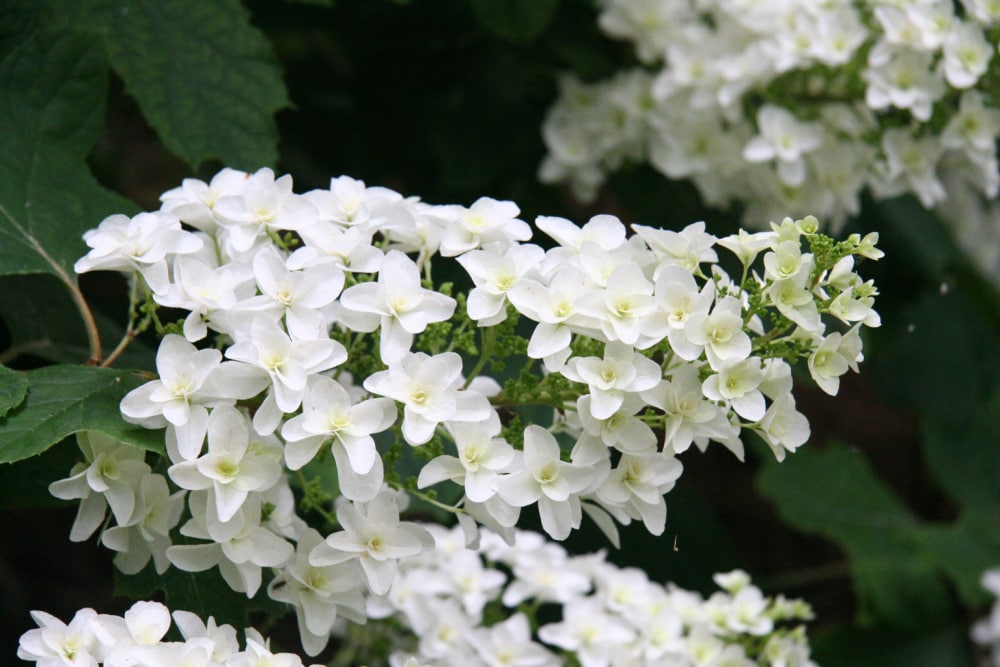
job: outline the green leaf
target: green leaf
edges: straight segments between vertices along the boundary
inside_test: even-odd
[[[969,648],[968,629],[965,622],[952,622],[917,632],[903,632],[890,627],[863,629],[841,625],[811,633],[812,658],[819,664],[829,667],[931,667],[970,665],[974,664]]]
[[[939,620],[952,607],[947,589],[937,577],[933,563],[919,548],[917,532],[919,522],[874,473],[860,453],[837,446],[818,451],[814,448],[801,450],[781,464],[771,463],[762,470],[756,481],[761,492],[776,504],[778,512],[787,523],[807,533],[820,535],[834,542],[846,552],[859,605],[859,622],[870,624],[878,620],[900,627],[921,625]]]
[[[82,240],[82,234],[112,212],[122,212],[135,208],[129,202],[99,186],[83,161],[102,127],[107,83],[107,67],[103,48],[96,36],[66,31],[35,34],[17,47],[0,64],[0,134],[4,143],[0,156],[0,274],[52,273],[68,286],[74,284],[73,263],[88,250]]]
[[[981,573],[1000,563],[1000,532],[991,513],[972,510],[966,510],[954,524],[946,526],[928,526],[919,533],[918,538],[922,547],[955,584],[963,601],[970,606],[984,606],[993,598],[980,584]]]
[[[251,24],[249,13],[238,0],[170,0],[138,0],[124,4],[116,0],[53,0],[54,16],[63,18],[69,25],[83,24],[99,32],[104,39],[112,68],[118,73],[167,148],[195,168],[209,158],[217,158],[230,167],[251,170],[276,163],[278,134],[274,113],[289,104],[281,73],[265,36]]]
[[[133,599],[150,599],[154,591],[162,590],[167,605],[173,610],[184,610],[194,612],[204,619],[213,616],[217,623],[227,623],[239,628],[246,627],[248,623],[247,614],[251,611],[265,611],[270,618],[276,619],[291,611],[288,605],[271,600],[263,591],[267,582],[252,600],[232,590],[216,569],[195,573],[186,572],[172,567],[161,575],[157,574],[151,562],[142,571],[129,576],[115,570],[115,594]]]
[[[530,41],[538,37],[550,24],[558,7],[559,0],[470,0],[471,7],[478,21],[491,32],[500,37],[514,41]]]
[[[8,368],[0,364],[0,418],[4,417],[11,409],[15,408],[23,402],[27,394],[28,386],[28,381],[24,378],[22,374]]]
[[[887,225],[882,243],[898,249],[903,255],[896,259],[905,259],[907,263],[921,267],[922,273],[932,280],[942,278],[950,264],[960,261],[961,254],[956,247],[954,237],[948,230],[947,226],[932,212],[921,206],[913,196],[902,196],[872,204],[872,209]]]
[[[925,419],[923,433],[924,448],[928,469],[952,499],[966,506],[987,509],[1000,507],[1000,449],[997,445],[996,434],[996,418],[1000,411],[1000,391],[989,399],[974,418],[963,423],[929,417]]]
[[[918,302],[901,316],[908,331],[890,341],[885,341],[885,349],[877,350],[873,358],[876,381],[889,396],[924,415],[952,424],[958,424],[975,418],[984,399],[990,396],[991,385],[996,383],[995,365],[1000,359],[995,348],[998,336],[994,326],[990,323],[988,312],[959,284],[949,289],[924,294]],[[943,344],[947,346],[946,353],[928,353],[933,350],[941,350]]]
[[[120,415],[119,404],[124,394],[142,383],[142,379],[134,372],[83,366],[50,366],[25,373],[30,384],[26,400],[0,420],[0,463],[14,462],[39,454],[66,437],[80,431],[96,431],[136,447],[163,452],[163,435],[161,431],[152,431],[127,424]]]

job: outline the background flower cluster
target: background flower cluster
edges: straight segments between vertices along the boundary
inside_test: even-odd
[[[1000,68],[996,63],[996,8],[989,2],[940,0],[906,3],[876,1],[751,3],[737,1],[677,2],[604,1],[598,24],[607,35],[631,43],[641,64],[593,84],[568,75],[542,129],[549,152],[539,171],[543,182],[568,182],[579,197],[590,201],[608,174],[628,162],[647,161],[669,179],[692,181],[705,204],[720,208],[739,205],[749,226],[776,216],[813,214],[837,228],[860,211],[863,194],[885,199],[908,193],[946,218],[966,251],[994,281],[1000,273],[1000,224],[986,201],[994,198],[1000,185],[996,153],[1000,114],[993,96]]]

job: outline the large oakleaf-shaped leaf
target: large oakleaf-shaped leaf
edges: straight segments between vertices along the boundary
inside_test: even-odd
[[[107,82],[107,66],[101,41],[93,35],[65,31],[37,33],[23,42],[0,63],[0,134],[4,143],[0,155],[0,274],[51,273],[68,285],[75,284],[72,264],[87,251],[81,235],[112,213],[131,211],[135,206],[97,184],[83,160],[102,129]]]
[[[805,449],[780,464],[773,463],[762,469],[757,482],[762,493],[774,502],[781,517],[791,525],[805,532],[822,536],[834,542],[847,553],[855,592],[858,597],[860,620],[868,624],[880,621],[899,627],[932,624],[948,614],[952,606],[950,594],[937,574],[937,563],[920,545],[922,524],[877,476],[860,453],[840,447],[831,447],[825,450]]]
[[[84,366],[68,366],[58,365],[46,367],[24,373],[30,385],[26,399],[0,420],[0,463],[9,463],[37,455],[68,436],[81,431],[96,431],[137,447],[158,451],[163,451],[163,431],[150,431],[125,423],[120,414],[119,404],[124,394],[144,382],[135,372]]]
[[[132,0],[126,3],[115,0],[52,0],[52,20],[63,20],[68,25],[84,25],[102,34],[112,68],[118,73],[167,148],[194,167],[209,158],[218,158],[231,167],[252,170],[276,163],[278,133],[273,113],[289,104],[281,73],[266,37],[251,24],[249,13],[238,0]]]

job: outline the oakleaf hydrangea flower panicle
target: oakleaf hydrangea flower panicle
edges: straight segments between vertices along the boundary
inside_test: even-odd
[[[808,421],[795,407],[791,366],[798,363],[826,393],[837,393],[841,377],[862,361],[862,329],[879,325],[873,284],[855,273],[862,259],[878,259],[877,234],[837,241],[819,232],[816,218],[785,219],[768,230],[716,239],[701,222],[673,232],[598,215],[581,226],[563,218],[539,217],[535,225],[553,241],[543,249],[513,203],[481,198],[470,207],[434,205],[346,177],[332,179],[330,189],[294,194],[290,177],[224,170],[208,183],[189,180],[164,195],[162,211],[131,224],[115,217],[79,266],[133,272],[135,311],[163,336],[156,358],[157,376],[127,394],[119,405],[123,419],[148,429],[164,429],[165,455],[150,454],[95,433],[79,435],[84,461],[51,487],[54,496],[81,501],[71,538],[82,541],[99,530],[123,571],[216,571],[237,593],[267,595],[294,608],[305,650],[314,655],[349,621],[403,614],[421,638],[412,650],[435,664],[490,664],[510,658],[544,665],[556,660],[554,650],[575,651],[589,665],[610,664],[619,648],[670,636],[671,642],[627,650],[632,661],[656,660],[683,645],[737,656],[743,649],[718,638],[726,614],[710,613],[699,627],[673,616],[631,621],[591,600],[536,638],[524,616],[480,628],[486,599],[512,606],[530,598],[567,604],[594,587],[595,568],[568,568],[556,545],[542,546],[534,558],[516,540],[538,541],[517,531],[522,512],[537,513],[548,536],[562,541],[588,517],[617,545],[617,526],[640,520],[653,535],[665,532],[665,497],[682,474],[681,454],[717,443],[743,458],[742,429],[757,432],[780,460],[809,439]],[[455,514],[460,526],[447,540],[455,548],[487,546],[517,578],[506,588],[483,561],[450,555],[458,581],[411,574],[438,555],[429,529],[406,519],[411,496]],[[736,620],[724,632],[770,634],[756,619],[769,604],[758,592],[715,598]],[[806,126],[798,154],[773,136],[754,153],[784,163],[791,179],[813,139]],[[464,294],[434,272],[443,261],[464,272]],[[772,655],[798,654],[796,637],[781,634]],[[202,654],[201,642],[164,649],[176,656]],[[492,376],[505,362],[520,370],[502,385]],[[606,634],[591,638],[587,618],[606,618]],[[721,265],[724,253],[734,254],[741,274],[730,276]],[[157,306],[182,310],[179,321],[162,323]],[[643,595],[668,598],[642,584]],[[266,650],[257,638],[247,651]]]
[[[989,71],[997,56],[995,3],[945,0],[904,3],[886,1],[817,3],[810,0],[748,3],[741,0],[654,2],[607,0],[600,3],[599,27],[610,37],[631,43],[642,65],[589,84],[567,75],[541,130],[548,152],[538,172],[543,183],[567,183],[579,199],[592,201],[608,175],[627,162],[647,161],[669,179],[691,181],[707,204],[724,208],[733,204],[744,206],[746,224],[754,226],[779,216],[813,214],[837,227],[859,211],[863,191],[882,199],[910,193],[954,227],[957,239],[990,278],[1000,280],[998,264],[981,249],[1000,246],[1000,226],[995,215],[973,235],[967,234],[966,199],[983,204],[1000,190],[996,145],[1000,132],[1000,112],[990,100],[993,81]]]
[[[303,533],[293,575],[273,580],[274,598],[294,604],[306,653],[314,656],[324,649],[332,633],[341,642],[339,650],[361,662],[366,657],[335,622],[337,609],[362,622],[368,615],[365,644],[389,652],[389,664],[404,667],[487,667],[500,664],[559,666],[569,660],[598,667],[650,664],[697,664],[708,655],[731,664],[771,667],[814,667],[803,623],[813,616],[803,601],[765,596],[744,571],[721,573],[714,578],[720,589],[709,597],[650,581],[641,570],[620,568],[606,561],[602,553],[575,556],[536,533],[519,532],[513,545],[486,531],[480,553],[464,549],[461,528],[410,525],[430,543],[418,556],[400,560],[398,574],[385,594],[362,593],[354,568],[345,563],[313,567],[304,556],[324,543],[314,529]],[[68,624],[40,610],[31,613],[39,627],[23,633],[17,657],[41,666],[216,665],[224,667],[274,666],[298,667],[304,664],[298,655],[273,650],[268,640],[252,627],[243,630],[154,602],[138,601],[120,617],[81,608]],[[560,613],[544,621],[533,616],[543,602]],[[497,621],[496,610],[510,611]]]

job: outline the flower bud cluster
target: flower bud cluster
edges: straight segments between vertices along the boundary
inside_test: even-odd
[[[962,197],[969,188],[992,200],[1000,187],[996,148],[1000,117],[992,92],[999,73],[995,56],[1000,16],[996,3],[977,0],[932,0],[902,3],[886,0],[751,2],[740,0],[679,1],[604,0],[598,24],[608,36],[631,42],[643,66],[622,71],[608,80],[584,84],[568,76],[542,130],[549,153],[539,171],[543,182],[568,182],[580,199],[591,200],[607,175],[627,162],[647,162],[670,179],[691,180],[709,206],[745,206],[747,225],[779,215],[812,213],[837,225],[859,211],[859,196],[866,189],[879,198],[912,193],[927,209]],[[946,176],[967,186],[951,196],[943,181]],[[989,238],[1000,239],[1000,228],[993,227]],[[980,238],[970,248],[992,244]],[[954,219],[943,206],[942,216]]]
[[[34,662],[43,667],[70,665],[77,667],[129,667],[136,665],[155,667],[174,667],[178,665],[197,665],[207,667],[302,667],[303,663],[296,654],[272,652],[269,641],[253,628],[246,628],[244,647],[240,646],[235,628],[225,624],[220,625],[211,617],[205,622],[192,612],[176,610],[172,613],[162,603],[139,601],[121,616],[101,614],[90,608],[79,609],[68,624],[45,612],[35,610],[31,615],[39,627],[21,635],[17,656],[22,660]],[[164,640],[172,625],[171,616],[176,630],[184,641]]]
[[[330,189],[294,194],[289,176],[278,178],[267,168],[251,174],[225,169],[209,183],[191,180],[163,195],[161,211],[108,218],[84,237],[93,250],[76,264],[79,271],[104,268],[130,272],[146,301],[142,308],[164,335],[156,356],[157,378],[130,392],[119,406],[126,421],[165,432],[166,461],[151,467],[137,451],[89,433],[80,437],[86,461],[51,488],[55,496],[82,500],[72,539],[84,539],[99,529],[125,572],[136,572],[152,560],[159,573],[171,565],[193,573],[217,568],[230,587],[252,598],[272,571],[268,594],[296,608],[310,652],[320,650],[339,616],[364,621],[363,595],[388,592],[401,564],[433,547],[427,530],[400,518],[410,493],[454,512],[473,545],[481,523],[512,540],[523,508],[536,507],[546,532],[559,541],[580,526],[584,512],[616,543],[616,523],[642,522],[655,535],[665,531],[665,500],[683,468],[675,455],[717,441],[742,458],[741,429],[756,431],[780,459],[807,441],[809,428],[792,395],[792,364],[802,362],[821,390],[834,395],[842,375],[862,361],[861,326],[878,326],[874,286],[853,271],[858,258],[878,259],[876,234],[837,242],[817,232],[816,219],[785,220],[765,232],[716,239],[699,222],[677,232],[633,224],[632,233],[614,216],[597,216],[581,227],[563,218],[539,217],[534,224],[556,243],[547,249],[529,242],[532,232],[514,203],[482,198],[469,207],[430,205],[344,176],[333,180]],[[433,273],[449,257],[467,272],[471,290],[455,298]],[[522,372],[502,385],[482,372],[511,357]],[[526,425],[519,408],[542,405],[550,416]],[[403,456],[427,462],[403,479],[395,463]],[[717,247],[730,251],[738,280],[722,269]],[[157,318],[168,309],[186,311],[181,322],[163,326]],[[436,484],[448,503],[420,490]],[[532,330],[526,339],[516,332],[519,321]]]

